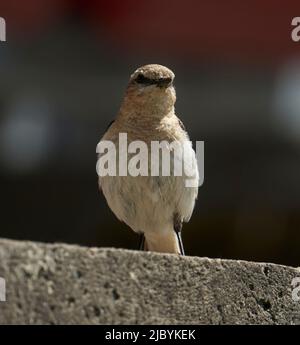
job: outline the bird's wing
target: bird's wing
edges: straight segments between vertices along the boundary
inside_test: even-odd
[[[190,141],[185,147],[184,162],[183,162],[185,169],[184,170],[184,174],[183,178],[176,178],[177,204],[177,211],[181,217],[184,222],[188,222],[192,214],[194,208],[198,193],[199,175],[196,156],[195,152],[192,147],[192,143]],[[192,174],[188,177],[185,173],[186,168]],[[178,159],[182,159],[181,155]]]
[[[186,129],[182,121],[177,117],[178,119],[179,127],[180,125],[181,129],[185,131],[186,133]]]
[[[111,126],[115,121],[116,120],[112,120],[108,125],[104,133],[105,134]]]
[[[108,125],[106,128],[104,133],[102,137],[102,139],[105,134],[109,129],[115,121],[116,120],[112,120]],[[100,179],[98,179],[98,186],[101,193],[102,191],[101,185],[100,183]],[[97,154],[97,160],[99,157],[98,152]]]

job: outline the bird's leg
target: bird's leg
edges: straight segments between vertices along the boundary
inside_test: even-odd
[[[182,221],[178,214],[175,214],[174,217],[174,230],[176,234],[180,251],[180,253],[183,257],[185,254],[181,233],[182,227]]]
[[[139,241],[139,250],[144,251],[145,249],[145,237],[144,233],[140,233],[139,236],[140,236]]]
[[[183,244],[181,233],[181,229],[180,231],[176,231],[176,228],[175,230],[177,237],[179,245],[180,250],[180,254],[183,256],[185,256],[185,254]]]

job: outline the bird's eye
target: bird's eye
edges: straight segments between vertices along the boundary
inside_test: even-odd
[[[142,74],[140,74],[136,77],[135,81],[140,84],[142,84],[149,85],[153,83],[152,80],[146,77]]]

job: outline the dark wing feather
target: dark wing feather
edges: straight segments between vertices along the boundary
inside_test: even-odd
[[[186,129],[182,121],[178,118],[178,122],[180,127],[185,131],[186,131]]]
[[[105,134],[111,126],[115,121],[116,120],[112,120],[108,125],[105,131]]]
[[[105,130],[104,134],[105,134],[114,122],[116,120],[112,120],[108,125]],[[102,192],[101,186],[98,180],[98,186],[100,191]]]

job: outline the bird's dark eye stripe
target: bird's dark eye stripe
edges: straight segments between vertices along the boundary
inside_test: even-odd
[[[136,82],[140,84],[147,84],[145,85],[150,84],[148,85],[153,84],[155,83],[155,80],[148,78],[141,74],[139,74],[136,79]]]
[[[151,79],[146,77],[142,74],[140,74],[136,77],[135,81],[140,84],[146,85],[150,85],[157,84],[157,85],[167,83],[171,83],[172,79],[170,78],[163,78]]]

